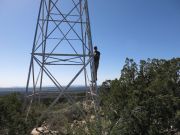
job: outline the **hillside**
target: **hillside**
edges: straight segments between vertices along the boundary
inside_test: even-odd
[[[78,135],[82,134],[87,135],[164,135],[177,135],[180,130],[180,58],[175,58],[170,60],[156,59],[141,60],[138,65],[133,59],[126,59],[125,64],[123,68],[119,79],[105,81],[99,89],[100,91],[100,108],[98,112],[99,116],[98,121],[93,114],[92,116],[93,106],[93,102],[80,99],[75,103],[75,106],[81,107],[85,113],[86,117],[82,117],[81,113],[65,100],[61,100],[51,111],[47,113],[39,123],[40,125],[45,121],[51,130],[60,132],[58,134],[71,135],[73,134]],[[16,135],[21,135],[30,134],[33,128],[38,127],[37,122],[43,111],[48,107],[50,100],[46,100],[40,104],[34,104],[30,113],[29,122],[24,122],[25,114],[23,110],[23,99],[18,98],[18,95],[11,95],[0,98],[0,134]]]

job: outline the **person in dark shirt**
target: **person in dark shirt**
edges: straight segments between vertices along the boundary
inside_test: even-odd
[[[94,48],[94,63],[95,73],[95,77],[97,81],[97,72],[99,65],[100,55],[100,51],[99,53],[98,49],[96,45]]]

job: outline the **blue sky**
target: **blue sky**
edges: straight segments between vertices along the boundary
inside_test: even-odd
[[[101,52],[101,59],[99,71],[99,83],[107,79],[111,79],[118,78],[126,57],[133,58],[137,63],[140,59],[155,58],[160,58],[169,59],[175,57],[179,57],[180,53],[180,0],[113,0],[109,1],[101,0],[89,0],[89,4],[93,41],[93,43],[96,44]],[[27,75],[30,58],[30,54],[32,46],[38,10],[40,0],[0,0],[0,61],[0,87],[26,86]]]

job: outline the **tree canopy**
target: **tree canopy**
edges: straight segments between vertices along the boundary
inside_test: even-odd
[[[157,59],[149,59],[146,61],[142,59],[138,65],[133,59],[127,58],[119,79],[111,80],[104,82],[101,88],[101,101],[103,108],[107,114],[112,123],[109,132],[114,135],[163,135],[170,134],[179,130],[180,124],[180,64],[180,58],[175,58],[171,60]]]

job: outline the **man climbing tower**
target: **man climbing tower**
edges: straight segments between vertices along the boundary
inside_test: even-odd
[[[95,74],[95,78],[97,81],[97,72],[99,65],[100,55],[100,51],[99,53],[98,49],[96,45],[94,48],[94,62]]]

